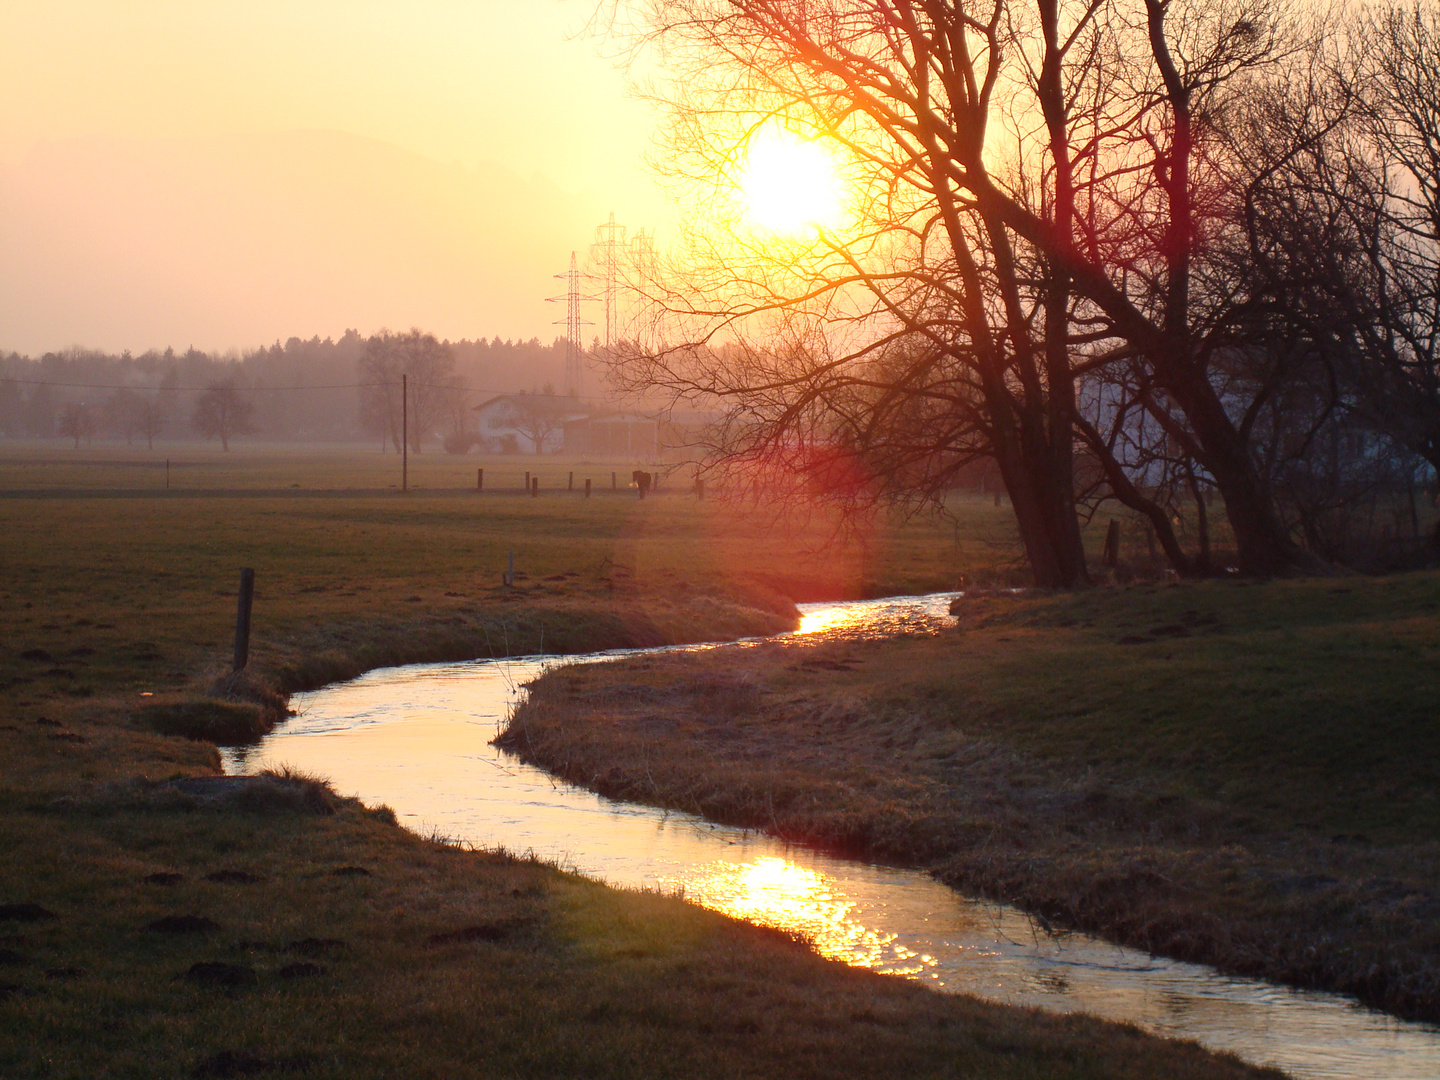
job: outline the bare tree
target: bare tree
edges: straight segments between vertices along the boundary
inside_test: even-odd
[[[532,442],[535,454],[542,454],[545,442],[557,431],[561,429],[566,418],[576,413],[576,401],[567,397],[556,397],[548,386],[545,393],[528,394],[523,391],[509,399],[505,407],[505,420]]]
[[[75,449],[79,447],[82,438],[88,442],[98,430],[98,424],[93,410],[85,404],[73,403],[64,406],[61,410],[58,421],[58,430],[60,434],[73,438]]]
[[[767,350],[752,347],[744,380],[696,371],[693,351],[640,358],[632,381],[774,402],[774,417],[813,418],[816,389],[884,406],[853,413],[852,428],[874,438],[905,404],[939,434],[928,452],[941,462],[987,452],[1000,466],[1036,578],[1047,585],[1084,580],[1074,496],[1076,379],[1117,364],[1143,373],[1144,407],[1224,497],[1242,568],[1259,574],[1320,565],[1292,538],[1227,402],[1217,368],[1230,341],[1225,321],[1236,302],[1213,271],[1210,245],[1239,218],[1233,179],[1246,155],[1224,123],[1229,111],[1288,52],[1285,13],[1265,0],[1223,2],[995,0],[974,7],[933,0],[858,0],[843,4],[790,0],[655,0],[647,6],[649,34],[679,71],[669,102],[682,180],[724,174],[749,132],[775,122],[838,147],[857,189],[853,224],[819,232],[811,245],[736,259],[737,246],[698,236],[714,256],[668,303],[698,328],[680,332],[689,344],[745,334],[772,341],[777,313],[809,315],[827,338],[805,367],[753,360]],[[1115,467],[1115,496],[1163,522],[1169,517],[1134,478]],[[1081,430],[1088,452],[1104,459],[1106,439]]]
[[[232,383],[212,383],[199,395],[192,416],[192,425],[196,431],[207,438],[218,438],[222,443],[222,449],[227,451],[230,439],[239,435],[252,434],[257,430],[252,422],[254,407]]]
[[[159,396],[143,399],[137,404],[133,416],[133,428],[146,437],[148,449],[153,450],[154,438],[161,433],[167,420],[167,413]]]
[[[410,449],[421,453],[425,436],[434,434],[446,411],[447,402],[464,388],[451,385],[455,363],[453,351],[430,334],[413,328],[404,334],[383,330],[367,339],[359,363],[360,376],[365,383],[361,396],[361,421],[367,431],[386,436],[398,453],[401,446],[402,410],[402,375],[408,384],[408,421]]]

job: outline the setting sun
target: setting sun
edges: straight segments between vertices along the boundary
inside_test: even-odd
[[[749,142],[738,181],[748,218],[761,227],[778,232],[797,232],[813,226],[825,227],[833,224],[841,211],[840,184],[834,160],[828,151],[816,141],[803,139],[790,132],[768,128],[755,135]]]

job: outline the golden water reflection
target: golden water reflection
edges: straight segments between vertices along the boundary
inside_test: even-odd
[[[799,635],[827,635],[839,638],[887,638],[898,634],[933,633],[953,624],[948,612],[950,600],[957,594],[945,593],[919,597],[890,597],[842,603],[810,604],[797,604],[801,617],[795,633]]]
[[[686,899],[737,918],[804,936],[821,955],[888,974],[920,976],[936,964],[933,957],[910,950],[898,942],[898,934],[868,928],[853,916],[855,904],[842,895],[828,876],[772,855],[741,863],[718,861],[695,867],[683,875],[665,880],[667,885],[681,889]]]
[[[800,635],[820,633],[840,629],[859,622],[855,613],[844,608],[832,606],[806,612],[802,610],[800,622],[795,632]]]

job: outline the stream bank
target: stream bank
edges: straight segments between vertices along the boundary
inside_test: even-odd
[[[1420,574],[1399,593],[1382,584],[1346,606],[1329,600],[1330,583],[1292,583],[1263,592],[1216,585],[1048,599],[990,598],[963,612],[959,626],[886,641],[834,636],[563,668],[536,680],[498,745],[564,778],[615,798],[678,809],[852,855],[929,869],[953,886],[1023,906],[1047,925],[1076,927],[1153,952],[1293,985],[1341,991],[1402,1017],[1440,1020],[1440,842],[1423,828],[1434,780],[1410,758],[1435,730],[1409,724],[1410,700],[1424,724],[1423,671],[1404,648],[1432,625],[1437,579]],[[1251,675],[1283,698],[1293,681],[1308,686],[1310,698],[1289,709],[1272,695],[1255,706]],[[1123,632],[1148,620],[1166,631],[1146,637]],[[1384,683],[1355,681],[1353,663]],[[1329,719],[1348,728],[1322,740]],[[1353,641],[1358,623],[1373,640]]]

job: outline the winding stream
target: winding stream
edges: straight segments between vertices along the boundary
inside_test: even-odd
[[[1160,1035],[1185,1038],[1312,1080],[1433,1080],[1440,1075],[1440,1027],[1397,1020],[1336,995],[1299,991],[1146,954],[1082,934],[1049,935],[1018,909],[962,896],[921,873],[846,860],[688,815],[611,801],[526,766],[489,744],[528,681],[550,666],[609,660],[636,650],[578,656],[544,656],[382,669],[293,699],[298,714],[256,747],[224,751],[227,772],[244,773],[284,763],[328,776],[339,791],[390,805],[407,828],[539,856],[616,885],[657,887],[744,919],[808,934],[820,952],[851,964],[923,981],[939,989],[1058,1011],[1080,1011],[1132,1023]],[[871,636],[933,627],[943,621],[949,595],[803,606],[800,633]]]

